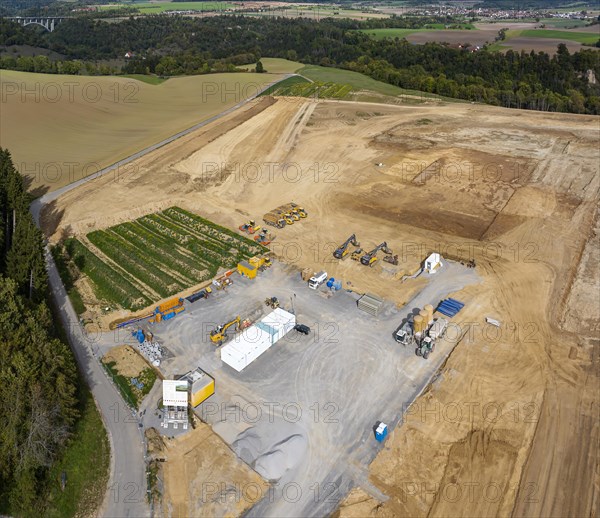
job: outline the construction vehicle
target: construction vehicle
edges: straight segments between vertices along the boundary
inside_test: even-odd
[[[323,271],[322,271],[318,273],[317,273],[309,279],[308,284],[309,288],[316,290],[322,284],[327,280],[327,272]]]
[[[271,266],[272,266],[272,262],[270,258],[266,256],[256,256],[249,259],[248,258],[248,262],[260,271],[263,271]]]
[[[222,276],[218,278],[213,280],[212,283],[216,288],[218,290],[223,290],[229,286],[233,284],[233,282],[229,277],[225,276]]]
[[[345,259],[349,252],[348,248],[350,244],[356,247],[360,246],[356,239],[356,235],[352,234],[348,239],[333,252],[333,256],[337,259]]]
[[[405,346],[412,344],[414,337],[413,330],[413,326],[411,321],[407,320],[397,331],[394,336],[396,341],[401,344]]]
[[[356,261],[360,261],[360,259],[362,256],[364,252],[365,251],[361,248],[356,248],[351,254],[351,259]]]
[[[194,293],[186,298],[188,302],[192,303],[203,298],[208,298],[211,293],[212,293],[212,289],[209,287],[205,287],[207,288],[202,289],[199,291]]]
[[[380,250],[385,251],[383,252],[391,256],[392,252],[387,246],[387,242],[383,242],[375,248],[369,252],[363,255],[360,260],[362,265],[373,267],[378,259],[376,255]]]
[[[258,243],[265,246],[271,243],[275,236],[269,233],[267,229],[263,228],[258,235],[254,237],[254,240]]]
[[[286,223],[285,219],[279,214],[275,214],[274,212],[270,212],[263,215],[263,220],[266,224],[277,227],[277,228],[281,228],[285,227]]]
[[[425,359],[429,358],[430,353],[434,351],[435,347],[435,342],[429,336],[425,336],[419,343],[416,349],[416,355],[421,356]]]
[[[441,318],[436,318],[432,324],[429,328],[427,335],[434,341],[444,336],[448,323],[447,319]]]
[[[239,230],[246,233],[253,234],[261,228],[260,226],[257,226],[255,221],[253,220],[249,220],[249,222],[244,224],[239,227]]]
[[[280,307],[280,303],[277,297],[267,297],[265,300],[265,305],[272,308],[272,309],[276,309]]]
[[[304,208],[301,207],[294,203],[290,203],[289,205],[291,210],[293,210],[297,212],[300,217],[304,219],[305,218],[307,217],[307,213]]]
[[[237,331],[239,328],[241,319],[239,315],[236,318],[230,321],[223,325],[220,325],[210,333],[210,338],[213,343],[219,346],[225,341],[226,337],[226,333],[229,328],[235,325]]]
[[[386,262],[393,265],[399,265],[398,256],[397,254],[395,255],[387,255],[382,259]]]

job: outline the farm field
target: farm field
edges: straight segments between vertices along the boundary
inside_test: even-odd
[[[465,23],[456,28],[449,29],[445,29],[443,24],[435,24],[419,29],[390,28],[372,29],[363,29],[359,31],[367,34],[375,39],[393,38],[397,38],[401,39],[415,33],[432,32],[437,32],[444,31],[444,33],[451,31],[461,31],[459,32],[477,30],[474,25]]]
[[[564,40],[575,41],[581,43],[595,43],[600,37],[598,33],[581,32],[561,30],[539,29],[540,30],[533,29],[535,30],[524,30],[514,33],[514,37],[537,38],[549,38],[559,40]]]
[[[79,239],[68,238],[65,243],[66,252],[75,265],[90,278],[99,300],[131,310],[137,310],[215,277],[220,268],[233,268],[240,261],[254,256],[265,251],[264,247],[245,237],[177,207],[171,207],[161,212],[145,216],[136,220],[103,230],[94,231]]]
[[[138,2],[124,3],[104,4],[99,6],[101,10],[119,9],[132,7],[136,8],[143,14],[159,14],[168,11],[182,11],[186,10],[209,11],[222,11],[233,8],[234,4],[226,2],[193,2],[172,2],[166,1],[164,2]]]
[[[294,73],[306,65],[299,62],[287,60],[288,59],[279,58],[261,57],[260,61],[262,62],[264,68],[267,73],[283,74],[290,73]],[[238,66],[242,69],[247,68],[251,69],[255,67],[255,63],[250,63],[248,64]]]
[[[434,94],[404,89],[385,83],[378,81],[360,73],[351,71],[328,67],[324,67],[316,65],[307,65],[297,71],[297,73],[311,80],[323,83],[335,83],[339,85],[346,85],[351,86],[352,90],[373,92],[380,95],[387,96],[415,95],[421,97],[440,99],[442,98]]]
[[[0,76],[0,87],[4,94],[0,102],[0,147],[10,148],[16,168],[28,179],[36,195],[46,190],[54,190],[97,171],[146,147],[222,112],[246,98],[255,94],[267,84],[280,78],[278,74],[234,73],[172,78],[156,85],[122,77],[59,76],[3,70]]]
[[[598,26],[577,28],[570,30],[557,30],[569,21],[554,20],[556,29],[539,29],[540,22],[516,22],[480,23],[470,26],[471,30],[447,29],[440,27],[433,29],[398,29],[394,28],[376,29],[366,29],[361,31],[376,39],[391,38],[405,38],[412,44],[424,44],[430,42],[446,43],[455,45],[467,43],[482,46],[486,43],[490,44],[490,50],[499,51],[504,51],[509,49],[542,51],[554,54],[559,43],[565,43],[570,51],[574,52],[583,48],[594,48],[592,47],[582,47],[581,43],[595,43],[600,36]],[[494,42],[501,28],[508,28],[505,41]]]
[[[596,396],[598,383],[597,322],[598,289],[592,290],[595,304],[567,305],[569,300],[589,300],[585,286],[598,287],[598,268],[577,269],[586,244],[592,240],[599,193],[597,117],[560,113],[545,113],[460,103],[389,105],[266,97],[251,102],[265,108],[234,124],[235,113],[137,160],[136,171],[118,184],[105,177],[60,196],[50,218],[41,218],[51,243],[67,232],[85,242],[85,235],[152,213],[162,204],[173,204],[231,229],[247,218],[257,219],[273,207],[293,199],[306,208],[310,218],[279,231],[270,248],[277,261],[297,273],[296,268],[323,269],[357,293],[372,292],[401,307],[413,298],[412,284],[400,280],[434,249],[446,256],[475,257],[478,281],[454,295],[467,304],[455,324],[474,327],[472,336],[457,344],[434,382],[418,397],[403,423],[394,428],[369,469],[359,467],[353,480],[365,490],[361,498],[342,502],[340,516],[364,516],[367,502],[383,516],[508,516],[513,511],[517,516],[591,516],[595,510],[598,427]],[[332,250],[353,232],[366,250],[385,240],[400,260],[398,267],[379,261],[374,268],[332,258]],[[429,488],[472,484],[478,480],[474,500],[465,489],[460,500],[433,498]],[[252,176],[221,174],[219,168],[208,178],[201,166],[206,163],[253,165]],[[336,397],[335,388],[327,393],[315,392],[301,382],[292,388],[311,400]],[[491,336],[481,332],[487,315],[502,321],[501,333]],[[331,349],[321,347],[315,369],[329,364]],[[267,170],[265,164],[294,164],[298,173],[291,177],[279,167]],[[278,288],[265,282],[266,276],[253,281],[262,295]],[[578,491],[564,491],[565,479],[557,475],[558,464]],[[241,280],[227,293],[219,292],[223,304],[240,301],[231,297]],[[291,369],[304,362],[304,352],[296,347]],[[495,492],[492,502],[480,493],[492,485]],[[412,483],[428,491],[407,493],[406,486]],[[318,304],[336,304],[335,297],[318,299]],[[311,442],[309,452],[319,452],[320,444]],[[388,332],[381,335],[387,345],[393,340]],[[529,499],[531,486],[537,488],[534,500]],[[572,299],[573,286],[582,291]],[[250,382],[264,385],[260,376]],[[216,363],[217,355],[206,356]],[[568,310],[568,326],[563,325]]]

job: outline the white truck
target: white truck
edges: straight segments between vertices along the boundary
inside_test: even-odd
[[[428,331],[428,336],[434,341],[444,336],[448,323],[446,319],[442,318],[437,318],[430,327]]]
[[[397,331],[395,334],[395,340],[399,343],[406,346],[412,343],[413,337],[413,327],[411,321],[406,321]]]
[[[309,279],[308,283],[308,287],[315,290],[319,288],[320,285],[324,283],[327,279],[327,272],[323,271],[317,273]]]

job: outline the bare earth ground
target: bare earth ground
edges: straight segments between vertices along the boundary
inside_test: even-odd
[[[263,481],[261,477],[238,458],[207,424],[198,423],[195,429],[174,439],[166,439],[163,454],[169,461],[162,464],[165,490],[162,500],[163,506],[162,510],[163,516],[181,517],[190,516],[198,517],[231,516],[239,516],[267,493],[269,485]],[[236,500],[235,493],[241,493],[245,496]]]
[[[410,297],[399,278],[415,271],[422,259],[434,248],[449,258],[476,258],[482,284],[466,288],[461,295],[469,302],[460,315],[470,330],[444,365],[438,378],[407,412],[405,423],[394,431],[371,467],[371,482],[389,498],[381,502],[356,490],[340,507],[343,516],[454,515],[587,516],[596,512],[598,488],[598,409],[594,401],[598,388],[598,289],[597,248],[585,248],[595,223],[599,186],[597,141],[600,136],[597,117],[528,112],[465,104],[399,106],[279,99],[275,104],[259,100],[244,110],[254,110],[252,117],[235,114],[138,160],[133,173],[116,181],[106,177],[62,196],[43,220],[47,232],[54,240],[67,233],[78,235],[177,204],[233,229],[249,217],[259,220],[264,212],[292,200],[304,206],[310,217],[277,233],[271,250],[280,259],[299,266],[322,269],[359,291],[371,291],[401,304]],[[370,270],[352,261],[335,262],[330,253],[353,231],[366,250],[385,240],[400,257],[398,268],[382,262]],[[502,328],[494,336],[482,325],[485,315],[502,320]]]
[[[571,53],[586,49],[591,50],[598,50],[598,47],[588,46],[583,46],[581,43],[574,41],[560,39],[544,38],[535,38],[522,36],[524,37],[516,37],[508,39],[505,44],[501,44],[501,47],[505,47],[516,51],[524,51],[529,52],[533,49],[537,52],[545,52],[551,55],[556,53],[558,45],[562,43],[566,45],[568,49]]]
[[[103,356],[103,360],[105,363],[109,363],[113,361],[116,363],[115,368],[120,374],[128,378],[135,377],[142,373],[148,366],[144,359],[131,347],[127,345],[121,345],[111,349]]]

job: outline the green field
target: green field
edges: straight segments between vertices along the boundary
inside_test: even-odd
[[[283,74],[288,73],[295,73],[304,66],[302,63],[281,58],[274,58],[264,57],[260,59],[266,72],[271,73]],[[250,64],[238,66],[241,69],[247,68],[252,69],[256,66],[255,62]]]
[[[592,44],[598,41],[599,35],[595,33],[578,32],[542,29],[532,29],[526,30],[516,31],[520,37],[537,38],[550,38],[560,40],[577,41],[575,42]]]
[[[412,95],[440,99],[440,96],[435,95],[414,90],[409,90],[375,80],[363,74],[356,72],[334,68],[311,65],[307,65],[298,71],[299,74],[309,79],[323,83],[335,83],[339,85],[349,85],[354,91],[361,91],[365,90],[386,96],[391,96]]]
[[[125,74],[121,76],[122,77],[137,80],[150,85],[157,85],[161,84],[169,79],[160,77],[155,75],[133,74]]]
[[[91,280],[98,298],[111,304],[131,310],[138,310],[214,277],[220,268],[233,268],[241,261],[268,250],[252,240],[177,207],[171,208],[104,230],[91,232],[86,237],[104,256],[96,256],[82,241],[72,238],[65,241],[65,248],[73,264]]]
[[[359,30],[377,40],[388,38],[397,38],[401,39],[413,33],[428,32],[434,32],[440,30],[458,29],[460,27],[461,30],[477,30],[475,26],[469,23],[465,23],[445,29],[444,24],[431,24],[423,28],[415,29],[393,28],[369,29],[363,29]]]
[[[275,95],[299,97],[310,97],[322,99],[345,99],[355,90],[350,84],[341,84],[330,82],[325,82],[315,81],[311,82],[304,78],[299,76],[294,76],[279,83],[265,92],[265,95]]]
[[[128,8],[135,8],[144,14],[159,14],[168,11],[183,11],[187,10],[208,11],[221,11],[229,9],[234,5],[224,2],[166,2],[142,2],[120,3],[101,5],[99,9],[104,10]]]
[[[419,32],[427,32],[427,29],[413,29],[391,28],[384,28],[380,29],[363,29],[359,31],[362,32],[377,40],[388,38],[397,38],[401,39],[411,34]]]

